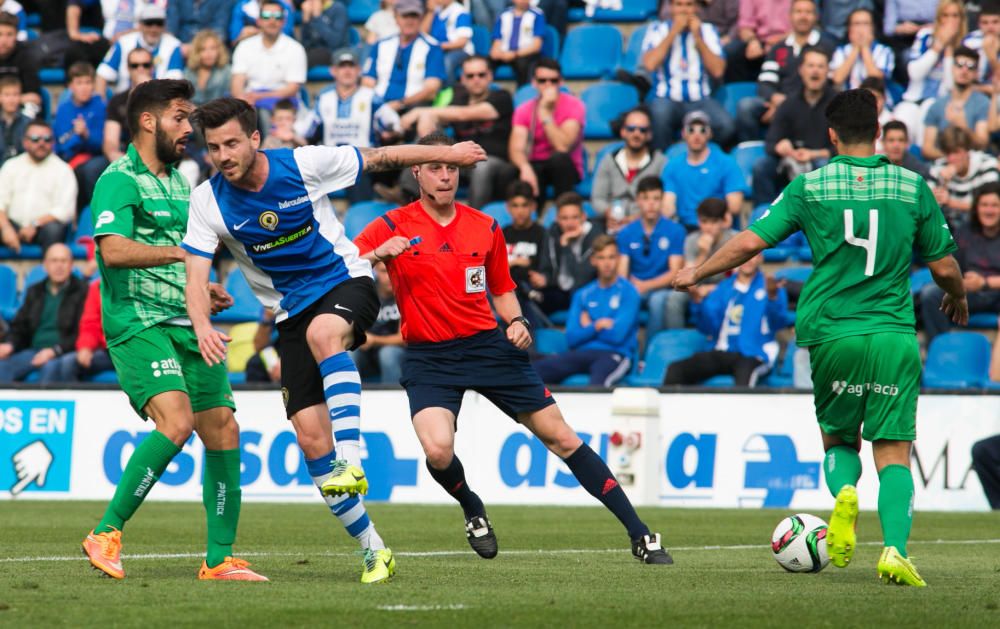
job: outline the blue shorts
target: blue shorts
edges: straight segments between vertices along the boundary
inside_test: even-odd
[[[412,417],[425,408],[442,407],[458,416],[464,394],[469,389],[484,396],[507,415],[516,420],[519,414],[535,412],[556,402],[532,366],[527,353],[514,347],[498,327],[469,337],[443,342],[408,345],[403,362],[401,383],[407,393]]]

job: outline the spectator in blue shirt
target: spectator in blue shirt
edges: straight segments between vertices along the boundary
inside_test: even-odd
[[[456,79],[456,71],[468,56],[474,54],[472,20],[471,14],[459,0],[428,0],[427,5],[428,12],[424,19],[423,30],[431,35],[439,44],[443,52],[447,81],[450,83]]]
[[[669,365],[664,381],[664,385],[695,385],[717,375],[732,375],[736,386],[753,386],[771,370],[777,358],[779,349],[774,332],[794,324],[794,317],[788,310],[787,295],[781,282],[761,271],[763,256],[759,254],[738,267],[736,274],[725,280],[705,299],[697,321],[698,329],[715,339],[715,349],[697,353],[688,358]]]
[[[235,0],[170,0],[167,5],[166,16],[166,30],[183,42],[182,51],[185,57],[190,55],[189,46],[194,39],[196,34],[203,30],[209,29],[217,33],[220,38],[228,38],[228,26],[233,10]]]
[[[90,63],[80,61],[73,64],[67,71],[69,97],[58,106],[53,126],[56,144],[55,153],[73,168],[78,182],[78,210],[89,204],[95,183],[109,163],[102,153],[104,127],[106,115],[106,105],[103,99],[95,93],[95,69]]]
[[[698,110],[706,112],[712,121],[715,138],[726,147],[735,137],[735,123],[719,102],[711,98],[711,80],[720,81],[724,75],[726,63],[719,35],[711,24],[703,23],[696,14],[695,0],[671,0],[669,5],[670,19],[662,21],[655,21],[649,25],[642,43],[641,66],[653,75],[653,97],[649,102],[654,124],[653,146],[659,150],[665,149],[673,140],[683,117],[691,111]]]
[[[666,306],[674,274],[683,266],[686,231],[681,225],[663,216],[661,212],[663,191],[660,179],[655,176],[646,176],[638,182],[636,202],[639,208],[639,219],[628,224],[617,235],[618,248],[622,252],[618,273],[630,282],[640,295],[649,312],[646,337],[651,338],[666,327]]]
[[[258,34],[260,30],[257,22],[260,16],[260,10],[261,0],[238,0],[233,7],[230,15],[229,28],[228,32],[231,46],[235,48],[236,44],[243,40]],[[287,18],[282,29],[284,34],[294,39],[294,20]],[[286,17],[294,14],[293,7],[285,0],[274,0],[282,5]]]
[[[712,197],[724,198],[729,212],[735,217],[741,210],[746,190],[746,182],[738,165],[734,159],[709,143],[712,137],[711,121],[706,113],[701,111],[692,111],[684,117],[682,135],[688,150],[668,161],[662,172],[664,188],[664,214],[675,217],[690,230],[697,226],[697,207],[704,199]]]
[[[532,67],[539,57],[546,30],[546,17],[541,11],[531,8],[531,0],[513,0],[512,6],[499,15],[493,28],[490,58],[498,65],[507,64],[512,65],[518,86],[526,84],[530,79]]]
[[[640,297],[633,285],[618,275],[620,254],[614,236],[602,235],[594,240],[590,261],[596,271],[597,279],[577,290],[573,297],[567,323],[566,334],[569,352],[542,358],[533,364],[544,382],[558,384],[573,374],[586,373],[592,386],[611,387],[628,373],[638,351],[638,318]]]
[[[325,3],[321,0],[305,0],[301,3],[302,15],[302,23],[300,29],[300,40],[307,53],[308,67],[330,65],[333,51],[350,46],[349,34],[350,26],[345,2],[335,1]]]
[[[434,40],[420,33],[421,21],[424,11],[422,0],[398,0],[395,7],[395,17],[400,30],[398,34],[379,41],[372,47],[364,69],[363,85],[374,89],[376,98],[397,112],[402,112],[412,107],[433,102],[446,77],[442,50]]]

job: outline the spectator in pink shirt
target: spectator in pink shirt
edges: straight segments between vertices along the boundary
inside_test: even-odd
[[[791,0],[740,0],[737,34],[725,47],[727,63],[725,78],[725,82],[748,81],[755,81],[759,73],[765,56],[773,46],[781,44],[791,31],[790,14]]]
[[[531,185],[540,209],[544,208],[546,189],[551,184],[555,196],[571,191],[583,176],[583,130],[585,119],[585,105],[577,97],[561,91],[562,83],[561,67],[556,60],[544,58],[539,60],[533,71],[533,85],[538,92],[538,96],[519,106],[514,112],[509,147],[510,162],[519,169],[520,179]]]

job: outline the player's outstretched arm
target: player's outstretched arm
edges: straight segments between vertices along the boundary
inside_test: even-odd
[[[185,261],[186,253],[180,246],[154,246],[142,244],[123,236],[111,234],[98,237],[98,250],[106,266],[114,268],[144,268],[161,266]]]
[[[456,165],[462,167],[469,167],[487,159],[486,152],[475,142],[468,141],[449,146],[440,146],[406,145],[359,149],[362,155],[364,172],[372,172],[394,170],[424,163],[436,162]]]
[[[969,312],[962,272],[956,259],[951,254],[942,258],[927,263],[935,283],[946,292],[940,307],[952,321],[960,325],[967,325]]]
[[[688,267],[680,270],[675,277],[672,285],[675,290],[685,291],[704,279],[739,266],[756,255],[769,246],[761,237],[749,230],[745,230],[731,239],[714,254],[698,267]]]
[[[189,253],[185,259],[187,279],[185,294],[187,310],[198,340],[199,349],[206,363],[210,366],[223,362],[226,357],[226,344],[232,339],[223,333],[213,328],[210,319],[212,308],[212,296],[209,289],[209,277],[212,259]]]

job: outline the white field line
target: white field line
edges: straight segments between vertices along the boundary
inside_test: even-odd
[[[538,555],[609,554],[629,552],[627,548],[615,548],[613,549],[568,549],[502,550],[501,555],[527,556]],[[334,552],[316,553],[294,552],[250,552],[238,552],[239,557],[359,557],[361,552]],[[667,547],[670,552],[726,551],[755,550],[770,550],[770,545],[711,545],[707,546]],[[184,553],[164,553],[122,554],[124,560],[154,560],[203,558],[204,552],[186,552]],[[86,557],[79,555],[61,556],[7,557],[0,558],[0,563],[22,563],[76,561],[85,561]],[[1000,538],[990,539],[948,540],[910,540],[911,545],[955,545],[1000,544]],[[443,550],[441,551],[403,551],[393,553],[400,557],[445,557],[470,555],[471,550]],[[881,546],[882,542],[859,542],[860,546]]]
[[[389,611],[393,612],[402,611],[406,612],[411,611],[453,611],[471,609],[463,604],[429,605],[412,605],[398,604],[396,605],[380,605],[376,608],[381,611]]]

